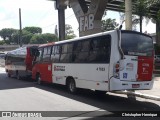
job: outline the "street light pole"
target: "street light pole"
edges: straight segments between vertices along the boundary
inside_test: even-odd
[[[20,28],[19,33],[19,46],[22,47],[22,28],[21,15],[21,8],[19,8],[19,24]]]

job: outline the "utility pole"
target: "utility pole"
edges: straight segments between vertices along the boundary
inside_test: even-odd
[[[19,8],[19,24],[20,28],[19,33],[19,46],[22,47],[22,28],[21,15],[21,8]]]
[[[132,0],[125,0],[125,16],[126,30],[132,30]],[[134,93],[136,91],[134,90],[128,90],[127,97],[129,98],[127,99],[136,100],[136,98],[135,94],[130,94],[130,92]]]
[[[125,0],[125,17],[126,15],[125,20],[126,26],[126,30],[132,30],[132,0]]]

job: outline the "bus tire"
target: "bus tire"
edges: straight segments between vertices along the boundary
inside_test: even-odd
[[[16,71],[16,79],[20,80],[21,78],[18,71]]]
[[[42,82],[40,74],[38,73],[36,76],[36,80],[39,85],[43,83]]]
[[[67,86],[68,90],[71,94],[75,94],[77,91],[75,80],[73,78],[69,78],[69,80],[67,82]]]
[[[10,79],[11,75],[8,71],[7,75]]]

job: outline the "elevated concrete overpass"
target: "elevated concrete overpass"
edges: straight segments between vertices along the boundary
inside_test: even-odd
[[[106,10],[110,10],[120,12],[124,12],[125,11],[125,7],[124,9],[121,5],[125,3],[123,2],[126,0],[106,0],[107,4],[106,6]],[[155,6],[151,6],[150,13],[151,15],[155,17],[155,16],[157,12],[160,8],[160,5],[153,5]],[[52,1],[56,1],[54,2],[61,1],[61,4],[64,3],[62,4],[69,5],[70,0],[49,0]],[[84,4],[87,4],[88,7],[91,3],[91,0],[78,0],[80,1],[84,1]],[[135,1],[137,0],[132,0],[133,5],[134,7],[134,1]]]
[[[127,9],[126,5],[125,7],[122,7],[122,4],[126,3],[125,0],[49,0],[51,1],[55,1],[55,6],[58,11],[59,25],[59,38],[60,40],[65,39],[65,12],[64,12],[67,7],[68,6],[72,8],[74,12],[76,17],[79,24],[79,35],[82,36],[99,32],[101,32],[101,19],[103,14],[105,10],[110,10],[119,12],[123,12]],[[137,0],[126,0],[126,1],[131,2],[131,8],[128,7],[128,9],[132,11],[130,14],[126,19],[126,23],[129,26],[131,26],[131,15],[132,12],[134,13],[134,9],[130,9],[135,7],[132,6],[135,6],[134,3]],[[152,17],[156,17],[157,12],[160,8],[160,5],[155,5],[150,7],[150,13]],[[157,24],[157,30],[160,31],[160,24],[158,21]],[[129,13],[126,13],[126,17],[128,14]],[[160,39],[158,43],[160,44]],[[130,19],[129,21],[128,23],[128,19]],[[131,27],[129,27],[130,30]],[[127,26],[126,27],[128,30]]]

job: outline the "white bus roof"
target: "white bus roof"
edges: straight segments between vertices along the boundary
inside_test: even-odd
[[[55,44],[62,44],[68,42],[78,41],[79,40],[88,38],[93,37],[99,36],[112,33],[116,32],[118,30],[111,30],[113,31],[102,32],[90,35],[77,38],[66,40],[55,42]]]

